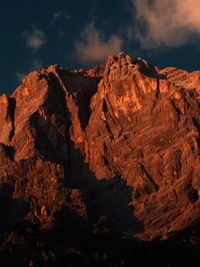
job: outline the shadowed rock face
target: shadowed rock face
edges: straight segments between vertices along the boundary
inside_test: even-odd
[[[1,225],[6,223],[10,228],[15,221],[28,220],[45,229],[52,229],[58,220],[66,222],[72,220],[79,228],[96,232],[107,230],[146,240],[158,238],[167,239],[170,235],[188,227],[199,220],[200,203],[199,199],[200,179],[199,139],[200,121],[199,95],[200,89],[200,71],[190,72],[170,67],[162,69],[152,66],[143,59],[135,59],[123,53],[119,53],[116,57],[110,56],[105,64],[90,70],[70,71],[55,65],[30,73],[10,97],[3,94],[0,98],[0,191],[1,206],[9,207],[4,220],[0,220]],[[9,186],[13,189],[5,194]]]

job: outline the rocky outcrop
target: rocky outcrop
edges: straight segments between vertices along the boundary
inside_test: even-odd
[[[197,171],[199,164],[199,104],[198,90],[194,88],[189,89],[179,85],[167,78],[168,70],[157,71],[141,60],[133,60],[127,55],[119,54],[117,58],[109,57],[103,77],[99,84],[98,91],[91,101],[92,114],[86,132],[88,138],[87,145],[89,147],[86,158],[92,170],[98,179],[109,178],[118,175],[123,178],[132,190],[132,197],[131,204],[135,207],[134,213],[144,224],[146,230],[142,234],[143,238],[150,238],[176,231],[190,225],[192,221],[198,218],[199,201],[191,199],[191,195],[199,190]],[[188,80],[193,76],[188,73]]]
[[[144,240],[165,239],[199,221],[200,203],[199,199],[200,183],[199,171],[200,165],[199,155],[200,105],[199,91],[200,85],[200,71],[190,72],[173,68],[160,69],[139,58],[133,58],[120,52],[116,57],[110,56],[105,64],[90,70],[69,71],[56,65],[30,73],[10,97],[4,94],[0,98],[0,195],[8,208],[5,218],[0,223],[7,227],[23,220],[30,221],[46,230],[54,228],[58,220],[72,220],[73,227],[79,225],[83,231],[102,232],[115,232]]]

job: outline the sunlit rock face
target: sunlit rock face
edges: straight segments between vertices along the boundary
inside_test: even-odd
[[[10,185],[9,198],[18,200],[5,217],[5,221],[27,219],[31,220],[45,228],[52,228],[56,223],[57,217],[69,210],[80,218],[84,228],[95,226],[104,218],[111,230],[137,237],[144,240],[153,239],[159,237],[164,238],[191,225],[195,221],[199,219],[200,203],[199,199],[200,181],[199,139],[200,119],[199,97],[200,83],[200,71],[190,72],[170,67],[162,69],[153,66],[141,58],[133,58],[121,52],[116,57],[110,56],[105,64],[89,70],[70,71],[55,65],[30,73],[10,97],[3,94],[0,98],[0,166],[1,194],[5,194],[6,186]]]

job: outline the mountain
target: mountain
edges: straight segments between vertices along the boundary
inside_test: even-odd
[[[46,69],[41,69],[31,73],[23,79],[22,83],[10,97],[4,94],[0,98],[0,257],[0,261],[23,266],[59,266],[63,264],[67,266],[106,266],[128,266],[132,263],[155,266],[191,266],[191,254],[194,260],[200,251],[200,119],[200,71],[189,72],[172,67],[162,69],[153,66],[143,59],[134,58],[121,52],[116,57],[110,56],[105,64],[89,70],[82,69],[73,71],[53,65]],[[176,251],[177,263],[173,258],[173,251]]]

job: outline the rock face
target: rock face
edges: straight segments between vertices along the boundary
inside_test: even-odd
[[[105,64],[90,70],[70,71],[55,65],[30,73],[11,96],[1,95],[0,100],[0,196],[2,209],[6,209],[4,216],[0,221],[2,227],[12,226],[23,221],[29,221],[45,229],[51,229],[56,226],[58,218],[67,223],[72,220],[73,227],[78,227],[86,231],[99,232],[106,230],[145,240],[152,240],[156,238],[166,239],[172,234],[189,227],[200,219],[200,203],[199,199],[200,183],[200,135],[200,71],[190,72],[173,68],[160,69],[139,58],[134,59],[123,53],[119,53],[116,57],[110,56]]]

